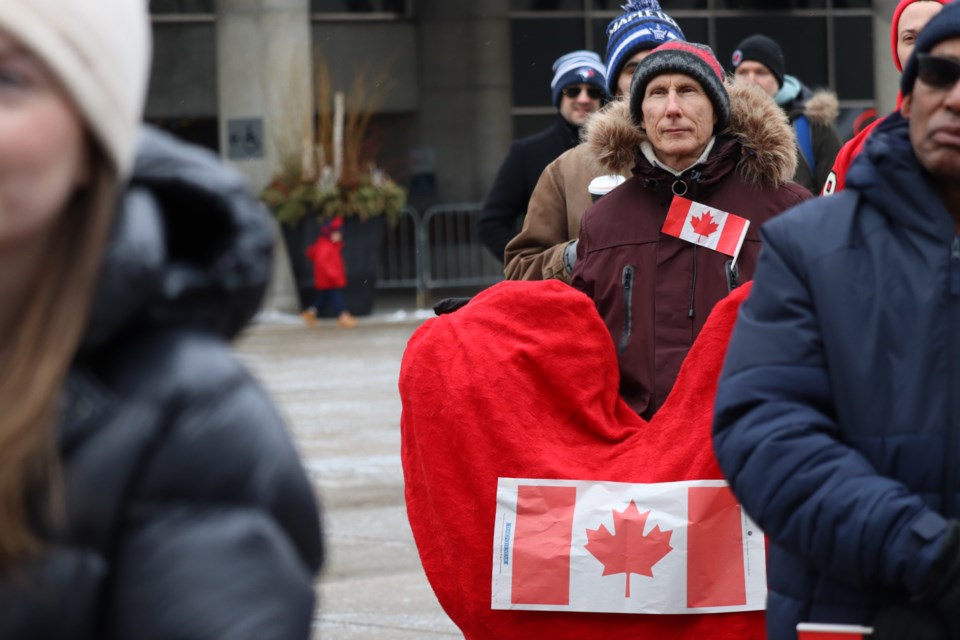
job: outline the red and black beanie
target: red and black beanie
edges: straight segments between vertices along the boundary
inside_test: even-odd
[[[717,121],[714,130],[714,134],[724,129],[730,121],[730,99],[725,87],[723,70],[709,46],[695,43],[674,41],[659,46],[641,61],[634,75],[630,92],[630,108],[633,121],[638,124],[643,121],[642,104],[645,94],[646,87],[654,77],[667,73],[680,73],[695,79],[701,86],[713,105]]]

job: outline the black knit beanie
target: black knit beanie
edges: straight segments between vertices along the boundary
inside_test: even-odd
[[[757,34],[748,37],[739,43],[732,56],[732,66],[734,71],[745,61],[753,61],[761,63],[768,68],[777,81],[779,87],[783,87],[785,71],[785,60],[782,50],[777,42],[766,36]]]

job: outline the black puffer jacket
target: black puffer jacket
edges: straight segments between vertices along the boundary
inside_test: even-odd
[[[143,136],[132,185],[125,196],[108,253],[90,327],[67,382],[58,439],[65,483],[66,523],[39,527],[50,544],[46,554],[20,574],[0,582],[0,639],[217,639],[308,638],[314,604],[313,580],[322,560],[320,521],[312,490],[289,437],[269,398],[230,353],[223,340],[233,338],[257,309],[269,277],[272,234],[269,220],[238,178],[210,155],[154,131]]]

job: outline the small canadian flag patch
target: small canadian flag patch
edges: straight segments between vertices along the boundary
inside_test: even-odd
[[[750,224],[749,220],[731,213],[719,210],[679,196],[674,197],[661,231],[665,234],[711,249],[732,257],[735,263]]]

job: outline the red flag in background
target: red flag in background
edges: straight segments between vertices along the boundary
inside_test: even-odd
[[[721,211],[679,196],[675,195],[661,231],[665,234],[732,256],[735,263],[750,224],[749,220],[731,213]]]

